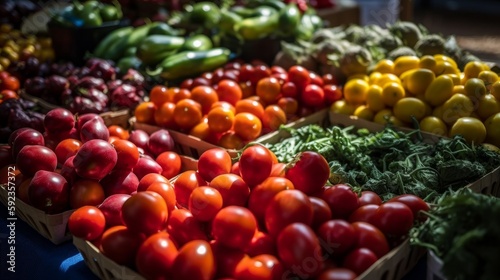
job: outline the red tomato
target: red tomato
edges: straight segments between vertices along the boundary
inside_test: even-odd
[[[170,238],[168,232],[158,232],[148,237],[138,249],[135,262],[138,272],[147,279],[160,279],[169,275],[171,275],[173,269],[172,265],[178,253],[177,247]]]
[[[239,176],[231,173],[223,174],[216,177],[210,182],[209,186],[219,191],[223,199],[223,207],[232,205],[237,206],[245,206],[249,197],[250,193],[250,189],[246,182]]]
[[[204,280],[212,280],[215,274],[216,265],[214,255],[209,243],[203,240],[193,240],[181,247],[176,258],[172,266],[173,268],[172,279],[177,280],[193,279]]]
[[[266,207],[264,219],[266,228],[271,235],[277,237],[283,228],[293,223],[303,223],[310,227],[313,220],[313,211],[311,203],[308,196],[299,190],[294,189],[290,190],[284,190],[276,194]]]
[[[313,210],[313,221],[311,227],[315,230],[325,222],[332,219],[332,214],[329,206],[323,199],[311,196],[309,199],[311,203]]]
[[[298,90],[296,85],[292,82],[286,82],[282,85],[281,89],[281,93],[283,97],[296,98],[297,98],[298,94]]]
[[[338,184],[326,189],[323,193],[322,197],[327,203],[329,205],[332,212],[332,218],[341,218],[346,219],[353,212],[359,207],[359,203],[358,196],[354,192],[351,187],[343,184]]]
[[[294,83],[299,89],[304,89],[311,81],[310,72],[305,68],[301,66],[295,65],[297,66],[292,66],[288,71],[288,79],[289,81]]]
[[[83,206],[73,212],[70,216],[68,220],[68,227],[70,232],[76,237],[81,238],[87,240],[94,240],[100,237],[104,230],[106,224],[104,215],[101,210],[94,206]]]
[[[217,266],[216,273],[216,279],[220,279],[225,277],[230,278],[234,277],[237,265],[242,261],[249,258],[249,256],[240,250],[236,249],[232,249],[222,245],[213,240],[210,243],[215,257],[215,261]]]
[[[322,77],[323,80],[325,85],[328,84],[332,84],[336,85],[338,84],[338,80],[333,74],[329,73],[328,74],[324,74]]]
[[[136,165],[139,159],[140,155],[138,148],[135,144],[130,141],[126,140],[118,139],[113,142],[113,146],[117,153],[117,162],[114,168],[115,170],[119,169],[128,170],[132,170]]]
[[[348,221],[352,223],[357,222],[366,222],[372,224],[373,224],[373,217],[376,211],[379,207],[379,205],[372,204],[368,204],[362,206],[357,209],[349,216]]]
[[[212,148],[202,153],[198,161],[198,171],[200,175],[204,180],[208,182],[212,180],[219,175],[229,173],[231,169],[232,164],[231,157],[228,152],[224,149],[220,148]]]
[[[286,164],[284,163],[274,163],[272,167],[272,168],[271,172],[270,177],[283,177],[284,179],[285,174]]]
[[[169,232],[171,236],[171,239],[175,241],[179,246],[181,246],[193,240],[208,240],[207,236],[203,228],[203,224],[197,220],[189,210],[185,209],[176,209],[172,211],[171,215],[168,220],[167,227],[167,232]]]
[[[317,231],[318,237],[322,242],[322,247],[325,252],[326,253],[331,256],[340,256],[352,249],[356,243],[356,238],[355,231],[351,224],[343,220],[329,220],[320,226]]]
[[[59,165],[63,165],[68,158],[72,156],[76,155],[77,152],[82,145],[82,142],[78,140],[69,138],[70,139],[65,139],[58,143],[54,151],[57,157],[57,160]]]
[[[327,161],[321,154],[311,151],[307,151],[299,154],[298,159],[294,164],[286,169],[285,178],[289,179],[293,184],[295,188],[309,195],[314,194],[320,191],[326,183],[330,175],[330,169]]]
[[[334,102],[339,100],[342,99],[342,89],[336,85],[331,84],[327,84],[323,86],[323,90],[325,95],[325,101],[327,106],[333,104]]]
[[[189,198],[193,189],[198,188],[196,187],[207,185],[207,182],[203,179],[199,173],[193,170],[189,170],[181,173],[177,178],[174,183],[174,188],[178,204],[184,207],[187,207]]]
[[[134,266],[137,252],[142,243],[145,238],[144,235],[131,232],[126,226],[119,225],[111,227],[104,232],[101,239],[100,244],[100,249],[102,254],[119,264],[121,265]]]
[[[353,280],[357,277],[356,273],[348,269],[344,268],[329,268],[325,270],[318,276],[317,280]]]
[[[287,74],[287,72],[284,68],[280,66],[274,65],[275,66],[271,66],[271,70],[272,74],[279,73]]]
[[[257,229],[257,223],[253,214],[246,208],[238,206],[229,206],[220,210],[212,221],[212,235],[217,242],[228,247],[243,250],[250,244]]]
[[[284,190],[294,189],[293,185],[290,180],[282,177],[269,177],[260,184],[255,187],[251,192],[248,201],[248,208],[255,216],[259,223],[263,223],[266,209],[270,202],[274,197],[278,193]]]
[[[253,258],[243,260],[239,262],[236,268],[235,273],[235,278],[242,280],[264,280],[281,279],[283,272],[283,267],[280,262],[275,256],[271,255],[260,255]]]
[[[225,79],[218,82],[218,84],[217,93],[220,101],[225,101],[235,106],[237,101],[241,100],[243,96],[242,90],[239,84],[236,82],[232,80]]]
[[[217,189],[210,187],[202,186],[194,189],[190,196],[188,203],[188,208],[196,219],[200,221],[205,222],[211,221],[222,207],[223,205],[223,199],[220,193]]]
[[[18,79],[16,77],[8,75],[9,76],[3,77],[1,78],[0,85],[0,90],[7,90],[18,91],[20,87],[20,83]]]
[[[324,105],[325,101],[325,94],[322,87],[318,85],[314,84],[308,84],[302,92],[301,99],[304,105],[311,107],[316,107]]]
[[[145,191],[152,183],[156,182],[160,182],[169,183],[170,181],[166,178],[160,174],[156,173],[152,173],[145,175],[139,182],[138,188],[137,190],[138,192],[143,191]]]
[[[89,205],[90,206],[97,206],[103,202],[105,198],[105,194],[104,190],[102,186],[98,181],[87,179],[78,179],[72,183],[70,190],[70,207],[73,209],[77,209],[83,206]]]
[[[252,188],[264,181],[271,174],[273,162],[273,158],[271,153],[268,148],[267,148],[262,145],[256,144],[246,148],[240,156],[239,165],[241,176],[246,183]]]
[[[280,233],[277,239],[277,246],[278,254],[285,268],[289,269],[293,268],[294,273],[305,279],[313,278],[319,274],[323,268],[324,258],[321,253],[322,251],[319,240],[313,230],[308,226],[302,223],[293,223],[284,228]]]
[[[245,82],[250,81],[251,78],[254,74],[254,68],[252,65],[248,64],[245,64],[241,66],[240,71],[238,78],[239,81],[241,82]]]
[[[382,204],[382,200],[375,192],[369,191],[363,191],[362,190],[361,195],[358,200],[359,200],[359,206],[361,206],[369,204],[380,205]]]
[[[245,250],[245,253],[252,257],[263,254],[267,254],[276,255],[276,248],[275,239],[268,234],[264,232],[260,231],[256,231],[251,241],[251,242]]]
[[[250,78],[251,83],[255,85],[262,79],[266,78],[271,76],[271,70],[268,66],[264,65],[258,65],[254,66],[252,75]]]
[[[5,90],[0,91],[0,103],[1,103],[6,100],[11,99],[18,99],[19,97],[16,91],[11,90],[7,89],[3,89]]]
[[[366,248],[357,248],[349,253],[345,258],[343,264],[344,267],[351,270],[355,273],[359,275],[365,271],[377,261],[378,259],[375,253],[370,250]]]
[[[151,191],[160,194],[165,201],[167,205],[168,213],[170,214],[176,207],[177,202],[175,192],[173,185],[173,184],[168,181],[169,182],[155,182],[150,185],[149,186],[146,190],[147,191]]]
[[[157,192],[145,191],[143,192],[138,192],[125,201],[122,207],[122,218],[126,226],[132,231],[145,234],[148,236],[161,230],[165,227],[168,216],[168,210],[166,202]]]
[[[414,218],[418,219],[422,221],[425,221],[427,217],[420,212],[421,211],[426,212],[430,209],[428,204],[422,199],[421,198],[414,195],[408,194],[403,194],[405,195],[400,195],[393,198],[388,201],[389,202],[400,202],[406,205],[412,210]]]
[[[178,175],[181,171],[182,163],[180,155],[178,153],[171,151],[167,151],[160,154],[156,157],[156,162],[162,167],[162,171],[161,175],[169,179],[174,177]]]
[[[355,247],[358,248],[365,248],[369,249],[374,252],[377,256],[379,258],[383,256],[389,252],[389,246],[386,238],[384,235],[379,229],[372,225],[364,222],[355,222],[350,225],[354,228],[357,239]]]
[[[407,234],[413,225],[414,219],[412,211],[407,205],[400,202],[386,202],[378,207],[372,218],[375,226],[388,236],[402,236]]]
[[[310,78],[310,83],[313,84],[317,85],[323,88],[324,82],[321,76],[314,72],[310,72],[309,74]]]

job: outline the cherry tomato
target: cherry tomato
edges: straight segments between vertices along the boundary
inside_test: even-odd
[[[156,158],[156,162],[162,167],[162,171],[161,175],[165,177],[170,179],[174,177],[180,173],[182,166],[182,161],[180,156],[178,153],[171,151],[165,151],[157,156]]]
[[[155,112],[154,117],[156,125],[161,127],[163,128],[176,129],[177,127],[174,116],[175,108],[176,107],[175,103],[169,102],[164,102]]]
[[[253,258],[245,259],[239,262],[236,268],[235,273],[235,278],[243,280],[258,280],[277,279],[281,279],[283,272],[283,267],[280,262],[275,256],[266,254],[264,255],[260,255]]]
[[[335,85],[331,84],[327,84],[323,86],[324,96],[325,101],[327,106],[328,106],[341,99],[342,99],[342,92],[341,88]]]
[[[313,84],[317,85],[323,88],[324,82],[321,76],[314,72],[310,72],[309,74],[310,78],[310,83]]]
[[[87,240],[94,240],[100,237],[104,231],[106,222],[104,215],[97,207],[93,206],[84,206],[74,211],[70,216],[68,220],[68,227],[70,232],[76,237],[81,238]]]
[[[122,126],[118,125],[110,125],[112,126],[108,126],[108,129],[110,136],[115,136],[119,138],[119,139],[128,140],[128,139],[130,135],[129,131],[123,128]]]
[[[174,120],[176,124],[182,129],[188,130],[192,128],[196,125],[201,122],[202,118],[202,109],[200,104],[195,101],[191,99],[182,99],[176,103],[174,111]]]
[[[242,89],[238,83],[232,80],[222,80],[218,83],[217,92],[219,101],[225,101],[229,103],[234,106],[235,106],[238,101],[242,99],[243,95]]]
[[[369,204],[380,205],[382,204],[382,200],[375,192],[369,191],[363,191],[362,190],[361,195],[358,200],[359,200],[359,205],[361,206]]]
[[[198,161],[197,165],[199,174],[204,180],[208,182],[212,180],[219,175],[229,173],[231,169],[232,164],[231,157],[228,152],[224,149],[218,148],[212,148],[202,153]]]
[[[100,244],[100,249],[103,255],[104,255],[120,265],[126,265],[131,266],[135,264],[135,260],[137,252],[142,243],[145,238],[144,235],[135,233],[129,230],[126,226],[119,225],[111,227],[104,232],[101,239]]]
[[[249,141],[257,139],[261,135],[262,131],[262,120],[257,117],[251,113],[242,112],[236,114],[234,118],[234,129],[235,133],[245,141]]]
[[[355,246],[356,242],[356,238],[355,231],[351,224],[343,220],[337,219],[333,219],[335,220],[330,220],[322,224],[318,229],[318,237],[322,242],[322,247],[325,252],[326,253],[331,256],[341,256],[350,250]]]
[[[253,114],[255,116],[260,119],[262,119],[264,115],[264,108],[262,104],[255,100],[250,99],[246,98],[241,100],[236,103],[235,107],[236,113],[240,113],[244,112]]]
[[[244,143],[240,136],[239,136],[233,131],[227,131],[222,134],[219,139],[218,144],[220,146],[226,149],[233,149],[238,150],[243,148],[244,147]]]
[[[272,171],[271,172],[270,177],[285,177],[285,173],[286,165],[285,163],[274,163],[272,167]]]
[[[350,225],[354,228],[357,239],[355,247],[358,248],[366,248],[374,252],[378,258],[380,258],[389,252],[389,246],[386,238],[382,232],[379,229],[372,225],[364,222],[355,222]]]
[[[378,207],[373,217],[373,222],[382,232],[388,236],[402,236],[407,234],[413,225],[414,219],[412,210],[405,204],[398,202],[386,202]]]
[[[158,232],[148,237],[138,249],[135,264],[138,272],[147,279],[160,279],[172,273],[174,269],[173,264],[178,254],[178,250],[174,242],[170,239],[170,235],[166,232]]]
[[[158,108],[162,106],[164,103],[169,102],[173,102],[173,97],[172,95],[168,93],[168,89],[166,86],[162,85],[157,85],[153,87],[149,93],[149,97],[150,101],[154,103]]]
[[[255,85],[257,85],[260,80],[271,76],[271,71],[269,67],[261,64],[262,65],[256,65],[254,66],[252,75],[250,78],[250,82]]]
[[[301,223],[294,223],[285,227],[279,234],[277,241],[277,246],[278,254],[285,268],[289,269],[293,267],[294,272],[299,275],[304,279],[308,279],[313,278],[319,274],[323,268],[324,258],[321,254],[322,251],[319,240],[313,230],[305,224]]]
[[[240,176],[230,173],[222,174],[214,178],[209,184],[209,186],[218,190],[221,195],[223,199],[223,207],[230,206],[245,206],[249,197],[250,193],[250,189],[247,183]]]
[[[16,77],[8,75],[9,76],[3,77],[1,79],[0,86],[0,90],[7,90],[18,91],[20,87],[20,83],[18,79]]]
[[[255,216],[259,223],[263,224],[264,220],[265,211],[270,202],[274,197],[278,193],[284,190],[294,189],[293,183],[289,180],[283,177],[269,177],[260,184],[253,188],[250,194],[248,201],[248,208]]]
[[[322,106],[325,102],[325,95],[322,87],[318,85],[314,84],[308,84],[304,89],[301,96],[301,99],[304,105],[311,107],[317,107]]]
[[[245,82],[250,81],[251,78],[254,74],[254,68],[252,65],[248,64],[243,64],[240,69],[240,73],[238,78],[240,82]]]
[[[208,112],[207,119],[207,124],[211,131],[217,133],[221,133],[225,132],[229,130],[233,127],[234,121],[235,116],[233,111],[228,108],[219,107],[217,108],[213,108]]]
[[[167,227],[167,232],[171,235],[171,239],[175,241],[179,246],[182,246],[190,241],[195,240],[206,240],[208,239],[203,229],[202,223],[197,220],[189,210],[185,209],[176,209],[172,211],[171,215],[168,220]]]
[[[19,97],[17,93],[15,91],[7,89],[3,89],[5,90],[0,91],[0,103],[6,100],[11,99],[18,99]]]
[[[181,247],[175,260],[172,266],[173,268],[172,279],[188,279],[211,280],[215,274],[216,265],[214,255],[209,243],[203,240],[193,240]]]
[[[332,212],[332,218],[348,218],[350,214],[356,210],[359,206],[359,202],[358,197],[350,187],[346,185],[342,184],[338,184],[326,189],[323,193],[322,197],[328,204]]]
[[[329,269],[325,269],[318,277],[317,280],[353,280],[358,276],[354,272],[348,269],[344,268],[327,268]]]
[[[87,179],[80,179],[73,182],[70,189],[70,207],[73,209],[77,209],[83,206],[97,206],[103,202],[105,198],[105,194],[104,190],[102,186],[98,181]]]
[[[421,211],[426,212],[430,209],[428,204],[422,199],[421,198],[414,195],[408,194],[403,194],[405,195],[400,195],[393,198],[388,201],[389,202],[400,202],[406,205],[412,210],[414,218],[416,218],[422,221],[425,221],[427,217],[420,212]]]
[[[276,255],[276,247],[275,240],[272,236],[267,233],[260,231],[256,231],[250,243],[246,249],[245,247],[245,253],[252,257],[263,254],[267,254]]]
[[[288,79],[289,81],[294,83],[299,89],[304,89],[311,81],[310,72],[305,68],[301,66],[296,65],[291,67],[288,71]]]
[[[263,127],[268,129],[271,131],[275,131],[279,129],[281,125],[283,125],[287,123],[287,117],[285,112],[282,108],[277,105],[269,105],[265,108],[264,112],[264,116],[262,120],[263,126]]]
[[[275,103],[278,99],[280,95],[281,91],[281,85],[279,81],[279,80],[274,77],[267,77],[258,81],[256,88],[256,93],[265,104],[270,104]]]
[[[241,176],[246,183],[252,188],[261,183],[271,174],[273,163],[273,159],[272,152],[267,148],[262,145],[257,144],[247,147],[240,156],[239,165]]]
[[[348,221],[352,223],[355,222],[366,222],[372,224],[373,224],[373,220],[372,219],[375,213],[379,206],[380,205],[372,204],[368,204],[359,207],[349,216]]]
[[[200,186],[208,185],[207,183],[201,176],[197,171],[192,170],[188,170],[181,173],[177,178],[174,183],[174,188],[178,204],[186,208],[188,204],[189,195],[190,197],[192,190]]]
[[[308,151],[298,154],[298,160],[286,168],[285,177],[291,181],[296,189],[300,190],[309,195],[319,192],[326,183],[330,175],[330,169],[327,161],[321,154],[311,151]]]
[[[113,142],[113,146],[117,153],[117,162],[114,168],[116,170],[120,169],[125,170],[132,170],[136,165],[139,159],[140,154],[138,148],[135,144],[130,141],[126,140],[119,139]]]
[[[58,143],[54,151],[57,157],[57,160],[59,165],[63,165],[66,160],[70,157],[76,155],[77,152],[82,145],[82,142],[78,140],[69,138],[70,139],[65,139]]]
[[[143,192],[138,192],[125,201],[122,207],[122,217],[126,226],[132,231],[145,234],[148,236],[161,230],[165,227],[168,216],[168,209],[165,201],[157,192],[145,191]]]
[[[156,173],[152,173],[145,175],[139,182],[138,188],[137,190],[138,192],[145,191],[151,184],[155,182],[159,182],[170,183],[170,181],[166,178],[160,174]]]
[[[243,250],[250,244],[257,229],[257,223],[253,214],[246,208],[238,206],[229,206],[220,210],[214,218],[212,222],[212,235],[217,242],[228,247]]]
[[[223,199],[220,193],[214,188],[204,186],[194,189],[189,198],[188,204],[188,208],[196,219],[200,221],[205,222],[211,221],[222,207],[223,205]]]
[[[376,254],[370,250],[366,248],[357,248],[350,252],[344,259],[343,266],[348,269],[359,275],[361,274],[373,265],[378,259]]]
[[[296,99],[291,97],[282,97],[277,101],[277,105],[284,111],[287,116],[290,116],[296,114],[298,110],[298,103]]]
[[[337,79],[333,74],[329,73],[322,75],[322,79],[325,85],[328,84],[332,84],[336,85],[338,84],[338,80]]]
[[[295,98],[296,99],[298,95],[298,90],[296,85],[292,82],[286,82],[282,85],[281,89],[281,93],[283,97]]]
[[[169,182],[155,182],[149,185],[146,190],[147,191],[155,192],[159,194],[165,201],[167,205],[168,212],[169,214],[175,209],[177,201],[176,202],[176,197],[174,188],[172,183],[168,181]]]
[[[332,214],[329,206],[323,199],[316,197],[314,197],[310,196],[309,199],[311,203],[313,210],[313,223],[312,221],[311,227],[315,230],[325,222],[332,219]]]

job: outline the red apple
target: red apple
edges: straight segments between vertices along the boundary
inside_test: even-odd
[[[150,173],[155,173],[160,174],[162,173],[162,169],[161,167],[155,160],[148,157],[140,157],[136,165],[133,170],[133,171],[137,176],[139,180],[140,180],[146,175]]]
[[[28,194],[30,203],[35,207],[44,211],[48,214],[53,214],[60,213],[68,209],[69,209],[69,185],[65,178],[61,174],[49,171],[41,170],[36,172],[28,188]]]
[[[104,120],[97,114],[92,113],[89,113],[78,116],[77,115],[77,119],[75,127],[76,127],[78,131],[80,131],[83,125],[90,120],[94,119],[95,118],[99,119],[104,122]]]
[[[159,130],[154,132],[150,135],[148,143],[148,148],[149,150],[153,155],[155,157],[166,151],[172,151],[174,148],[174,141],[170,134],[168,130],[162,129]]]
[[[100,182],[103,187],[106,197],[115,194],[130,194],[136,191],[138,187],[139,183],[139,179],[137,177],[132,171],[128,170],[114,170],[100,181]]]
[[[78,151],[73,161],[75,168],[77,174],[83,178],[100,180],[106,176],[114,167],[117,161],[117,154],[114,148],[109,142],[99,139],[93,139],[83,144]]]
[[[128,140],[133,143],[139,148],[143,149],[144,153],[148,151],[148,146],[149,136],[145,131],[141,130],[134,130],[130,132],[130,134]]]
[[[45,115],[43,123],[46,131],[50,133],[60,133],[68,131],[69,132],[75,125],[75,121],[74,116],[69,110],[62,108],[55,108],[50,111]]]
[[[76,179],[80,178],[76,172],[74,166],[73,161],[75,157],[76,156],[71,156],[65,161],[61,168],[60,173],[67,181],[70,185],[71,186]]]
[[[51,171],[55,171],[57,164],[57,157],[55,153],[50,149],[44,146],[38,145],[25,145],[18,154],[16,159],[16,163],[17,167],[23,175],[27,177],[31,177],[40,170]]]
[[[95,139],[101,139],[107,141],[109,141],[109,131],[103,121],[102,121],[98,118],[93,118],[85,123],[81,128],[79,131],[80,133],[80,137],[81,141],[85,143],[86,142]]]
[[[106,223],[107,228],[114,226],[120,225],[124,225],[121,215],[121,210],[123,203],[132,196],[128,194],[113,194],[106,198],[98,207],[101,210],[105,217]]]
[[[43,135],[39,132],[35,130],[29,129],[24,131],[18,134],[18,135],[14,140],[12,146],[12,150],[14,159],[17,159],[17,156],[20,151],[24,146],[29,145],[39,145],[43,146],[45,145],[45,141]]]

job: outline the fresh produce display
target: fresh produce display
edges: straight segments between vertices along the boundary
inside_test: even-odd
[[[51,18],[50,23],[51,24],[67,27],[98,27],[109,22],[115,22],[121,20],[123,15],[119,1],[113,1],[113,4],[106,4],[99,1],[91,0],[85,1],[74,1],[61,12],[56,14]]]
[[[12,99],[5,100],[0,103],[0,143],[7,143],[8,140],[13,131],[23,128],[31,128],[43,133],[44,129],[43,123],[44,115],[35,103],[21,98],[10,98]]]
[[[475,181],[500,166],[500,154],[482,145],[472,146],[460,135],[430,143],[419,137],[417,130],[409,133],[397,131],[390,127],[386,127],[381,132],[371,133],[364,129],[356,129],[352,127],[343,128],[336,126],[325,128],[318,125],[309,125],[297,129],[289,128],[281,128],[291,133],[291,137],[283,139],[274,144],[265,144],[269,149],[274,152],[280,162],[288,163],[294,161],[294,154],[305,151],[315,151],[323,155],[329,163],[331,173],[330,182],[335,183],[345,183],[358,188],[375,192],[385,200],[397,195],[408,194],[413,194],[431,202],[435,200],[450,189],[457,190]]]
[[[165,182],[153,180],[148,187],[125,199],[118,214],[122,217],[120,225],[106,226],[108,219],[99,207],[83,207],[76,210],[69,218],[69,228],[74,235],[92,242],[107,257],[118,264],[130,267],[147,279],[167,278],[172,279],[280,279],[284,277],[298,279],[329,279],[329,275],[344,274],[346,279],[355,279],[402,241],[420,216],[420,211],[427,211],[429,207],[422,199],[411,195],[401,196],[385,203],[374,193],[362,193],[360,197],[349,186],[342,184],[326,185],[330,172],[326,160],[316,152],[297,153],[298,161],[285,169],[276,161],[272,152],[263,146],[256,144],[243,149],[238,162],[232,164],[230,155],[224,149],[216,148],[203,152],[198,163],[198,170],[183,171],[177,178]],[[309,176],[312,168],[317,172],[314,177]],[[274,174],[274,166],[280,167],[281,171]],[[300,179],[305,176],[314,180],[306,181]]]
[[[184,80],[180,87],[155,86],[149,93],[149,101],[142,103],[135,109],[134,114],[138,123],[150,124],[187,133],[200,139],[228,149],[240,149],[247,143],[266,133],[277,130],[282,125],[320,109],[326,108],[341,97],[341,93],[330,76],[321,77],[315,73],[299,66],[293,67],[287,70],[280,67],[270,67],[263,64],[253,64],[233,62],[224,67],[208,72],[197,78]]]
[[[112,110],[123,109],[133,109],[141,102],[145,94],[145,79],[140,73],[133,69],[129,69],[124,73],[119,73],[116,67],[110,62],[100,59],[89,59],[83,67],[74,67],[71,65],[63,65],[60,69],[56,66],[53,72],[45,77],[36,76],[25,81],[23,89],[25,93],[31,96],[40,98],[56,106],[60,106],[68,109],[74,114],[96,113],[98,114]]]
[[[494,197],[465,191],[453,193],[441,200],[425,214],[427,221],[412,230],[411,239],[413,245],[426,247],[442,260],[443,264],[441,271],[447,279],[465,279],[469,278],[482,279],[495,279],[500,272],[497,265],[499,256],[495,253],[500,247],[498,236],[500,232],[500,227],[494,220],[500,213],[500,200]]]

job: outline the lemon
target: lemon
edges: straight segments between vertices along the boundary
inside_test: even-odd
[[[367,92],[366,103],[367,105],[372,111],[377,112],[385,108],[385,103],[384,103],[382,95],[383,91],[382,87],[381,87],[377,85],[371,85],[368,90]]]
[[[379,72],[383,74],[386,73],[394,73],[394,67],[395,65],[393,61],[388,59],[382,59],[375,65],[373,71],[375,72]]]
[[[364,119],[370,121],[372,121],[374,117],[375,113],[369,108],[365,105],[361,105],[357,107],[354,112],[354,116],[356,116],[359,118]]]
[[[493,84],[499,80],[498,74],[490,70],[484,70],[479,73],[478,78],[484,81],[484,83],[487,89],[490,89],[492,84]]]
[[[370,85],[375,84],[376,84],[378,80],[382,77],[382,73],[378,72],[372,72],[369,76],[369,81],[368,81]]]
[[[394,62],[394,69],[393,73],[397,76],[399,76],[406,71],[413,69],[415,69],[419,67],[420,59],[416,56],[399,56]]]
[[[461,117],[454,123],[450,130],[449,135],[451,137],[458,135],[462,135],[467,142],[471,144],[479,144],[483,143],[487,135],[487,130],[484,124],[479,120],[475,118],[469,117]]]
[[[455,60],[448,56],[441,54],[437,54],[435,55],[434,56],[434,57],[437,63],[439,61],[444,61],[448,62],[454,66],[456,68],[458,68],[458,66]]]
[[[391,73],[385,73],[380,77],[376,83],[378,85],[382,87],[383,87],[388,83],[396,82],[397,83],[402,84],[402,83],[399,77]]]
[[[413,97],[405,97],[396,102],[393,108],[393,112],[395,117],[402,121],[407,123],[411,123],[414,117],[418,122],[425,117],[426,113],[426,107],[425,103],[421,100],[417,98]]]
[[[330,107],[330,111],[336,113],[348,115],[352,115],[354,112],[356,107],[353,105],[347,102],[346,101],[345,99],[341,99],[334,102]]]
[[[420,130],[434,134],[442,136],[447,136],[448,134],[448,129],[446,125],[440,118],[433,116],[427,116],[422,119],[419,124]]]
[[[500,81],[497,81],[491,85],[490,92],[499,102],[500,100]]]
[[[445,74],[457,74],[457,76],[460,72],[460,70],[453,64],[448,61],[437,61],[434,70],[434,72],[436,75],[437,76]]]
[[[404,126],[404,123],[400,120],[395,117],[390,109],[383,109],[375,114],[373,121],[376,123],[383,125],[390,124],[392,124],[396,126]]]
[[[435,75],[432,71],[428,69],[422,68],[423,69],[418,69],[408,74],[403,83],[410,92],[417,95],[424,94],[426,90],[429,86],[435,79]]]
[[[442,104],[451,97],[453,93],[453,89],[454,85],[451,77],[445,75],[441,75],[434,79],[426,89],[425,93],[425,99],[430,105],[434,106],[438,106]]]
[[[464,68],[464,74],[466,79],[475,78],[477,78],[478,77],[480,72],[484,70],[488,70],[489,69],[485,69],[485,65],[482,62],[478,61],[471,61],[467,63]]]
[[[443,109],[442,120],[448,125],[452,125],[458,119],[462,117],[467,117],[471,116],[472,112],[474,111],[474,107],[472,102],[469,97],[463,94],[455,94],[443,104]]]
[[[419,63],[419,68],[424,68],[433,71],[436,65],[436,60],[434,56],[430,55],[425,55],[421,57]]]
[[[359,79],[364,80],[364,81],[369,82],[369,77],[367,75],[363,74],[353,74],[355,75],[350,75],[352,76],[347,77],[347,81],[355,79]]]
[[[480,100],[479,101],[477,105],[476,111],[475,111],[480,119],[485,120],[491,116],[499,112],[500,112],[500,104],[495,97],[491,94],[487,94]]]
[[[443,74],[446,75],[452,78],[453,82],[453,83],[456,87],[456,85],[461,85],[461,81],[460,74]]]
[[[483,80],[482,80],[478,78],[470,78],[465,82],[464,86],[465,94],[474,101],[482,99],[486,94],[486,87]]]
[[[396,104],[396,102],[405,97],[405,91],[401,84],[394,82],[390,82],[392,83],[387,83],[383,88],[382,95],[382,99],[385,105],[392,107]]]
[[[497,114],[490,116],[484,123],[487,133],[486,137],[485,142],[495,145],[496,147],[500,147],[500,113],[497,113]]]
[[[348,103],[362,103],[366,101],[366,94],[368,90],[369,86],[368,82],[362,79],[352,79],[347,82],[344,87],[344,97]]]

